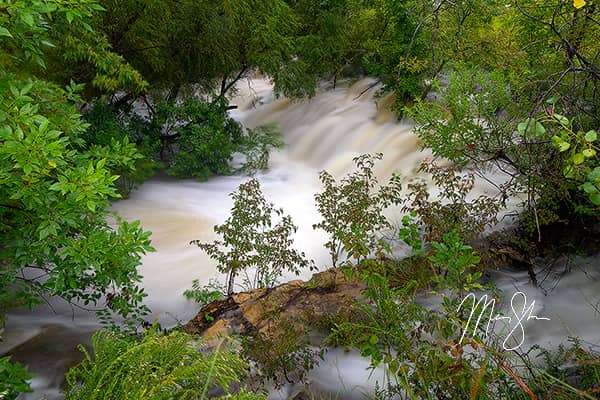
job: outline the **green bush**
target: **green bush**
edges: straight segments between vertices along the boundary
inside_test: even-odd
[[[192,300],[199,304],[200,308],[216,300],[220,300],[224,298],[226,294],[226,287],[216,280],[210,280],[207,285],[202,285],[198,279],[194,279],[192,282],[192,288],[188,290],[184,291],[184,295],[187,299]]]
[[[243,138],[238,145],[237,151],[244,155],[245,159],[243,163],[238,169],[238,171],[252,175],[258,171],[267,169],[270,156],[270,150],[273,148],[282,148],[285,144],[282,139],[279,132],[276,131],[275,125],[270,124],[258,127],[254,129],[248,129]]]
[[[401,232],[404,239],[414,244],[418,243],[416,229],[412,226],[411,237],[406,236],[411,225],[409,220],[420,225],[421,238],[424,242],[441,241],[444,234],[455,229],[465,241],[470,242],[478,238],[486,228],[494,225],[497,221],[498,212],[504,207],[506,199],[502,194],[496,197],[482,196],[475,199],[468,198],[475,184],[475,177],[473,173],[461,174],[455,166],[441,166],[433,162],[425,162],[420,167],[419,171],[431,174],[433,182],[440,192],[437,198],[433,198],[428,187],[424,182],[416,181],[408,185],[409,190],[403,210],[410,213],[402,224],[406,224]]]
[[[247,377],[248,367],[230,347],[220,344],[212,352],[208,352],[194,337],[175,331],[168,334],[160,334],[150,330],[139,341],[130,336],[123,336],[106,331],[97,332],[92,338],[93,356],[81,347],[86,356],[82,363],[67,373],[65,395],[66,400],[86,400],[115,399],[124,400],[207,399],[209,392],[218,387],[224,394],[220,399],[256,400],[266,398],[262,395],[250,393],[243,388],[237,393],[231,394],[232,385],[238,384]]]
[[[191,242],[199,247],[217,262],[217,268],[223,273],[227,273],[227,295],[233,293],[235,278],[242,274],[243,283],[246,289],[272,287],[285,270],[299,275],[300,270],[308,267],[312,268],[313,264],[306,259],[304,253],[299,252],[291,247],[293,240],[291,236],[295,233],[297,229],[289,215],[284,215],[283,210],[266,201],[261,191],[259,181],[252,179],[239,186],[238,192],[231,193],[234,203],[230,216],[224,224],[215,226],[214,230],[223,238],[210,243],[203,243],[197,240]]]
[[[262,126],[255,129],[244,130],[241,125],[227,114],[228,102],[221,96],[212,101],[206,101],[194,96],[188,96],[182,102],[165,100],[158,101],[156,105],[150,108],[148,117],[139,116],[128,103],[109,103],[104,99],[97,100],[84,116],[89,125],[88,129],[81,134],[82,146],[100,157],[111,154],[109,167],[120,176],[119,185],[123,194],[128,194],[135,184],[142,182],[153,174],[156,168],[164,167],[168,173],[179,178],[191,178],[205,180],[215,175],[227,175],[238,172],[253,174],[268,167],[270,149],[283,147],[284,143],[273,125]],[[232,166],[233,157],[238,152],[246,158],[239,167]]]
[[[158,165],[153,158],[156,151],[156,144],[142,133],[147,122],[125,106],[120,108],[112,104],[107,103],[104,98],[95,101],[89,110],[84,114],[84,119],[89,125],[85,131],[80,135],[82,142],[82,148],[93,153],[96,157],[109,159],[108,166],[114,174],[119,175],[119,179],[116,183],[122,195],[127,196],[136,185],[141,183],[153,175]]]
[[[78,112],[81,86],[73,83],[64,88],[42,78],[47,52],[65,17],[74,29],[85,28],[93,36],[88,23],[90,15],[102,8],[96,1],[32,1],[11,2],[0,8],[1,33],[0,68],[0,240],[0,321],[8,308],[35,304],[50,296],[61,296],[67,301],[103,307],[105,298],[110,298],[108,313],[114,312],[126,317],[143,314],[148,310],[140,304],[146,293],[137,285],[142,279],[137,269],[142,254],[152,250],[148,232],[143,232],[138,221],[130,223],[118,220],[110,225],[107,220],[111,200],[119,197],[113,185],[117,179],[109,165],[130,165],[134,162],[130,146],[117,152],[106,151],[102,155],[81,149],[81,138],[87,126]],[[113,67],[124,72],[132,72],[120,58],[106,50],[105,56],[112,54]]]
[[[333,267],[337,266],[343,252],[347,253],[349,258],[354,258],[357,263],[374,253],[380,253],[384,251],[385,245],[381,239],[381,233],[391,227],[383,212],[387,206],[400,203],[400,192],[401,186],[399,176],[394,175],[387,185],[379,186],[373,170],[376,161],[382,158],[382,154],[369,155],[365,154],[353,159],[358,170],[343,177],[338,184],[334,177],[326,171],[321,171],[319,177],[324,187],[323,192],[316,194],[315,198],[318,210],[322,217],[322,221],[312,226],[316,229],[323,229],[329,236],[329,240],[324,246],[329,250]]]

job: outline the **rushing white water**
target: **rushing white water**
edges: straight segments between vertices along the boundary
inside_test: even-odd
[[[419,151],[418,142],[407,122],[396,122],[384,106],[390,99],[376,99],[372,80],[362,80],[351,86],[324,89],[311,101],[291,101],[287,99],[275,99],[271,86],[267,81],[258,79],[240,84],[238,93],[231,101],[240,107],[231,114],[249,128],[275,121],[287,144],[287,148],[272,155],[270,170],[258,176],[267,198],[290,214],[299,227],[295,244],[320,266],[327,266],[328,256],[322,245],[326,240],[323,232],[313,230],[312,225],[320,220],[314,205],[314,193],[319,191],[318,170],[325,169],[339,177],[351,169],[353,157],[365,153],[384,152],[384,160],[377,165],[376,173],[382,180],[397,172],[406,177],[414,176],[420,161],[429,154]],[[141,272],[144,277],[143,284],[148,294],[147,303],[153,311],[153,317],[167,327],[186,321],[197,313],[197,307],[182,296],[195,277],[204,282],[217,275],[215,264],[201,251],[188,243],[195,239],[209,241],[214,238],[213,225],[223,222],[228,215],[232,202],[229,196],[247,177],[236,176],[213,178],[207,182],[179,181],[160,177],[144,184],[127,199],[114,204],[115,211],[128,220],[140,219],[145,229],[151,230],[155,252],[144,256]],[[510,293],[516,287],[526,292],[551,319],[552,325],[536,321],[527,325],[527,343],[558,344],[572,332],[595,344],[600,342],[600,320],[581,298],[582,293],[592,304],[599,302],[597,276],[588,277],[581,273],[566,276],[555,291],[546,296],[529,285],[526,275],[518,273],[497,277],[498,285]],[[79,338],[98,327],[92,315],[57,304],[57,316],[46,307],[39,307],[32,313],[15,311],[10,315],[0,353],[28,340],[50,325],[61,327],[58,331],[46,331],[49,343],[65,341],[64,336]],[[368,372],[364,370],[368,363],[353,356],[338,354],[319,367],[311,376],[319,385],[336,394],[352,392],[354,398],[366,391]],[[39,363],[34,372],[48,372],[36,381],[36,397],[47,392],[49,399],[56,395],[54,372],[33,355],[29,360]],[[475,188],[477,194],[493,194],[493,187],[480,181]],[[344,360],[333,366],[336,359]]]

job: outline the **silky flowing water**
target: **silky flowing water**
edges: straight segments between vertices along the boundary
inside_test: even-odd
[[[239,106],[231,114],[249,128],[272,122],[276,123],[287,145],[285,149],[272,153],[269,170],[257,175],[267,198],[290,214],[299,228],[294,244],[322,267],[328,265],[328,254],[322,245],[326,240],[325,233],[311,229],[320,220],[314,204],[314,194],[319,191],[318,172],[324,169],[339,177],[352,169],[352,157],[365,153],[384,152],[384,159],[376,167],[376,174],[382,181],[396,172],[407,179],[415,176],[418,165],[429,153],[420,151],[417,138],[412,134],[410,122],[397,122],[386,106],[390,98],[377,98],[373,80],[364,79],[352,85],[324,88],[313,100],[297,101],[275,98],[271,85],[263,78],[240,83],[238,93],[230,102]],[[153,244],[157,251],[144,256],[140,271],[144,277],[143,284],[148,294],[147,304],[153,311],[151,318],[168,327],[187,321],[197,313],[199,307],[184,298],[183,293],[197,277],[202,283],[218,276],[215,265],[203,252],[188,242],[195,239],[209,241],[215,238],[212,227],[227,218],[232,202],[229,196],[248,176],[215,177],[207,182],[156,178],[145,183],[127,199],[114,204],[114,210],[128,220],[140,219],[145,229],[152,231]],[[559,267],[547,279],[558,284],[548,293],[532,287],[526,272],[493,272],[495,281],[509,299],[516,290],[525,293],[529,302],[536,300],[535,315],[549,317],[551,321],[530,321],[525,324],[526,347],[535,343],[555,347],[571,335],[581,336],[587,344],[600,345],[600,318],[593,306],[599,303],[600,259],[573,260],[572,272],[561,276]],[[0,353],[11,349],[37,376],[33,383],[36,393],[22,398],[36,399],[43,395],[50,399],[59,397],[57,387],[73,353],[73,345],[88,340],[90,333],[100,328],[92,313],[69,307],[59,301],[51,300],[52,307],[40,306],[33,311],[15,310],[9,316]],[[310,375],[311,380],[324,390],[343,398],[360,398],[372,388],[376,377],[381,378],[381,370],[369,378],[368,362],[355,354],[336,350]],[[474,193],[494,195],[493,186],[478,180]],[[503,179],[491,173],[491,180]],[[399,220],[401,216],[392,214],[392,219]],[[310,277],[307,271],[300,278]],[[402,255],[402,247],[395,251]],[[284,281],[295,277],[285,276]],[[284,396],[283,392],[272,397]]]

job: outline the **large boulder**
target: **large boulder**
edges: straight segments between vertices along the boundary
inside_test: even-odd
[[[307,331],[311,329],[311,323],[325,317],[350,313],[352,306],[363,299],[364,282],[357,279],[350,279],[338,270],[333,269],[313,275],[310,281],[293,280],[271,289],[259,289],[231,295],[226,299],[213,302],[202,308],[193,319],[183,326],[184,331],[191,334],[200,334],[206,339],[220,335],[228,335],[236,333],[259,333],[266,336],[275,336],[282,320],[297,325],[298,330]]]

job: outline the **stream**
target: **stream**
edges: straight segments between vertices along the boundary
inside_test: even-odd
[[[275,121],[288,147],[271,154],[270,169],[257,175],[266,198],[285,210],[299,227],[294,244],[320,266],[328,265],[328,251],[321,245],[327,240],[324,232],[311,229],[320,220],[314,204],[314,194],[320,190],[318,171],[325,169],[339,178],[352,169],[352,158],[363,153],[384,152],[384,158],[374,169],[381,182],[395,172],[408,179],[415,176],[420,162],[430,154],[421,150],[408,121],[397,122],[387,107],[391,100],[387,97],[377,98],[373,80],[367,79],[334,88],[325,86],[312,100],[298,101],[275,98],[271,84],[262,78],[241,82],[231,103],[239,106],[231,115],[250,128]],[[148,319],[155,319],[166,327],[186,322],[198,312],[198,306],[184,298],[183,293],[195,278],[205,282],[218,275],[214,263],[190,241],[196,239],[209,241],[215,238],[212,227],[226,219],[233,204],[229,194],[249,178],[243,176],[216,177],[206,182],[159,177],[146,182],[127,199],[114,204],[113,209],[127,220],[140,219],[145,229],[152,231],[153,246],[158,250],[145,256],[140,270],[148,297],[146,303],[154,312]],[[509,299],[515,291],[522,291],[530,301],[536,300],[535,314],[551,320],[525,322],[526,346],[537,344],[554,348],[572,335],[581,337],[585,344],[600,346],[600,316],[594,307],[600,303],[600,257],[585,259],[568,259],[548,272],[540,290],[531,286],[527,272],[507,271],[492,271],[493,279]],[[65,369],[71,366],[76,358],[75,344],[89,341],[89,335],[100,327],[93,314],[67,306],[58,300],[52,300],[50,305],[39,306],[32,311],[15,309],[9,314],[0,353],[11,352],[17,360],[30,365],[30,371],[36,375],[32,385],[36,393],[21,396],[19,399],[60,398],[58,389]],[[309,378],[321,387],[341,399],[359,398],[371,388],[382,371],[377,371],[369,379],[368,362],[355,354],[334,350]],[[473,195],[494,194],[494,186],[478,180]],[[272,399],[285,398],[286,393],[272,393]],[[307,271],[299,277],[306,280],[311,274]],[[281,281],[298,278],[295,276],[284,276]],[[571,267],[571,273],[563,273],[567,265]],[[398,248],[395,252],[400,255],[406,249]],[[401,216],[391,215],[398,222]],[[515,199],[512,208],[519,202]]]

